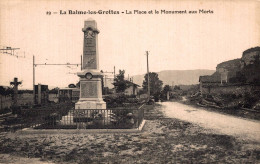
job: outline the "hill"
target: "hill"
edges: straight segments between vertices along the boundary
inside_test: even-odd
[[[199,76],[208,75],[214,74],[215,70],[207,70],[201,69],[203,70],[168,70],[157,72],[159,76],[159,79],[162,80],[164,85],[181,85],[179,84],[185,85],[198,84],[199,82]],[[142,75],[137,75],[133,76],[133,82],[141,86],[143,86],[142,85],[144,78],[144,74]]]

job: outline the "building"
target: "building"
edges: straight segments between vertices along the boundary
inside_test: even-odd
[[[201,94],[210,93],[210,91],[211,87],[216,86],[220,84],[221,84],[221,74],[216,72],[214,74],[205,76],[200,76],[199,78],[200,86],[200,90]]]
[[[35,99],[38,105],[39,104],[46,104],[48,102],[49,96],[49,92],[48,85],[45,85],[39,84],[34,86],[35,92]]]
[[[127,87],[125,91],[124,90],[125,95],[137,95],[139,90],[138,87],[141,87],[139,85],[127,80],[126,79]]]
[[[202,94],[211,93],[211,89],[215,87],[221,87],[229,85],[256,84],[260,85],[260,47],[255,47],[244,51],[242,57],[238,59],[231,60],[218,64],[216,68],[216,72],[213,74],[209,76],[201,76],[199,77],[200,87],[200,91]]]
[[[65,87],[67,88],[60,88],[58,91],[59,102],[75,102],[79,100],[80,90],[79,88],[69,88]]]
[[[241,59],[233,59],[235,60],[231,60],[224,62],[223,62],[217,65],[216,69],[216,73],[219,73],[220,75],[220,79],[221,83],[228,83],[232,78],[236,77],[237,72],[240,70],[241,66]]]

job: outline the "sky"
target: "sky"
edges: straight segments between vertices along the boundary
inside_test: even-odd
[[[0,85],[8,86],[15,76],[22,81],[21,89],[32,89],[33,81],[33,69],[32,56],[34,55],[36,64],[46,63],[51,64],[80,63],[80,57],[83,52],[83,31],[84,21],[90,18],[96,20],[99,31],[98,38],[98,45],[100,70],[112,72],[115,65],[117,74],[119,69],[124,69],[127,75],[131,76],[146,73],[146,51],[149,51],[149,67],[151,72],[158,72],[164,70],[182,70],[205,69],[215,70],[217,63],[241,57],[244,50],[260,45],[260,1],[158,1],[131,0],[122,1],[93,1],[89,0],[83,1],[78,0],[74,1],[70,0],[66,1],[52,0],[31,1],[27,0],[13,1],[1,0],[0,5],[0,48],[8,47],[19,48],[15,53],[19,58],[0,52]],[[77,83],[79,78],[75,73],[81,70],[79,66],[43,66],[37,65],[35,69],[35,76],[36,84],[40,83],[55,87],[65,87],[71,83]],[[119,14],[69,14],[67,10],[90,11],[107,10],[119,11]],[[160,10],[175,11],[190,11],[209,10],[214,13],[180,14],[163,14]],[[133,14],[134,10],[145,11],[153,11],[153,14]],[[60,10],[67,12],[67,14],[60,14]],[[132,10],[132,14],[126,14],[126,9],[128,13]],[[155,14],[155,10],[159,11],[159,14]],[[51,15],[46,14],[50,11]]]

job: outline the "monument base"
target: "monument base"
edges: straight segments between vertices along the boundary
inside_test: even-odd
[[[77,101],[79,102],[75,103],[75,109],[106,109],[106,102],[102,101]]]

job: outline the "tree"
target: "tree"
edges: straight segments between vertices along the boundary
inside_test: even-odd
[[[171,87],[169,85],[165,85],[162,91],[164,93],[168,93],[166,92],[171,91]]]
[[[174,90],[181,90],[180,86],[176,86],[178,85],[174,86]]]
[[[167,97],[167,93],[171,91],[172,90],[170,86],[169,85],[165,85],[163,88],[161,98],[165,99],[166,101]]]
[[[59,88],[57,87],[56,87],[52,89],[48,92],[54,94],[58,94],[58,92]]]
[[[6,96],[11,95],[15,94],[14,93],[13,88],[7,87],[9,88],[5,88],[2,86],[0,86],[0,95]]]
[[[5,95],[6,93],[6,91],[4,87],[2,86],[0,86],[0,95]]]
[[[113,84],[117,93],[122,92],[124,92],[127,87],[127,84],[125,79],[124,78],[125,70],[119,70],[119,74],[117,75],[116,76],[114,80],[114,83]]]
[[[150,88],[150,95],[155,96],[153,97],[157,97],[159,96],[162,89],[163,82],[159,79],[158,74],[154,72],[149,72],[149,76]],[[148,85],[147,80],[148,82],[147,78],[148,80],[148,74],[145,74],[144,78],[145,80],[143,81],[143,85],[142,85],[145,91],[146,90],[147,92]]]

